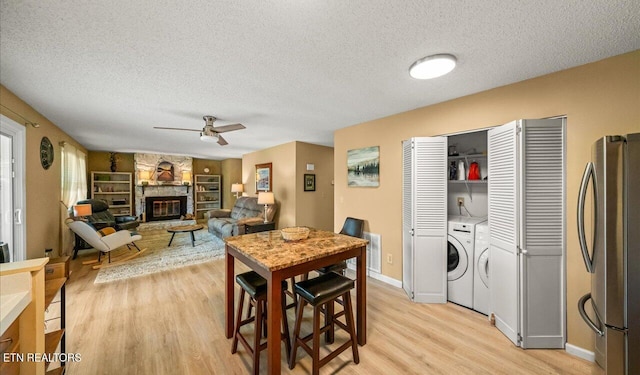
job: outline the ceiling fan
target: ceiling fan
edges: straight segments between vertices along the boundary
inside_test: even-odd
[[[212,125],[216,121],[216,117],[212,116],[202,116],[205,121],[205,126],[201,130],[195,129],[174,128],[170,127],[154,127],[154,129],[176,130],[200,132],[200,140],[207,142],[217,142],[218,144],[223,146],[229,143],[219,134],[221,133],[238,130],[245,129],[244,125],[238,123],[216,127]]]

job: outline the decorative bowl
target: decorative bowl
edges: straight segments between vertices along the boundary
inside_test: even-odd
[[[302,240],[308,238],[309,232],[309,228],[303,227],[290,227],[281,229],[281,233],[282,237],[285,241],[295,241]]]

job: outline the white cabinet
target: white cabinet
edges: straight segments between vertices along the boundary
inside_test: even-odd
[[[215,209],[221,209],[221,175],[195,175],[194,199],[195,203],[195,213],[197,219],[202,219],[205,212]]]
[[[447,297],[447,137],[422,137],[409,139],[403,143],[403,287],[410,298],[415,302],[436,303],[446,303]]]
[[[488,136],[489,184],[490,268],[490,310],[494,314],[497,328],[516,344],[524,348],[563,348],[565,341],[564,233],[565,201],[564,182],[565,162],[564,147],[565,127],[563,119],[550,120],[520,120],[489,130]]]
[[[121,216],[134,215],[133,203],[132,177],[132,173],[128,172],[91,172],[91,197],[94,199],[100,199],[104,200],[108,203],[110,212],[115,216]]]

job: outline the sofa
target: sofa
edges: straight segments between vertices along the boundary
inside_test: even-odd
[[[222,209],[212,210],[204,214],[207,221],[208,231],[218,237],[223,238],[230,236],[240,235],[245,233],[245,224],[250,223],[264,222],[264,205],[257,204],[257,197],[239,197],[232,209]],[[277,210],[276,205],[269,205],[267,209],[267,220],[272,221]]]

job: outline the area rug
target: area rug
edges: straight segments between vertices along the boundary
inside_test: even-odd
[[[176,233],[170,248],[168,244],[172,234],[165,229],[143,228],[138,232],[142,235],[142,239],[136,242],[139,248],[147,250],[137,257],[116,266],[101,268],[95,279],[94,284],[104,283],[152,274],[164,271],[219,259],[224,256],[224,241],[209,233],[206,228],[195,232],[195,247],[192,247],[190,233]]]

